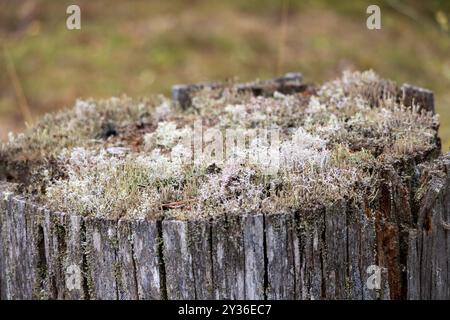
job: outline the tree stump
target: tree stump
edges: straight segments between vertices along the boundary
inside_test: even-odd
[[[30,177],[22,181],[10,178],[0,186],[0,299],[364,299],[450,299],[450,154],[440,155],[440,143],[436,134],[434,146],[426,151],[410,153],[377,169],[381,179],[372,198],[363,194],[359,202],[349,197],[342,197],[332,203],[294,208],[287,207],[277,212],[251,212],[185,219],[174,216],[142,217],[125,216],[117,217],[87,215],[83,212],[59,212],[44,203],[38,203],[24,190],[18,191],[17,183],[28,184]],[[291,74],[286,77],[259,83],[231,85],[213,84],[213,90],[224,90],[229,87],[255,95],[272,95],[275,91],[290,95],[303,94],[307,97],[315,93],[312,86],[304,84],[300,74]],[[394,99],[406,106],[434,113],[433,95],[430,91],[403,84]],[[174,99],[185,109],[191,107],[193,96],[209,85],[174,86]],[[4,161],[2,169],[14,176],[11,164]]]

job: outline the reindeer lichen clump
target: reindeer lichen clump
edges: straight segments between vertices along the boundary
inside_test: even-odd
[[[226,213],[276,212],[334,202],[345,197],[359,202],[361,197],[376,191],[379,178],[376,168],[414,154],[427,152],[436,148],[437,116],[403,106],[396,98],[396,85],[389,81],[381,79],[371,71],[345,74],[341,78],[323,85],[315,90],[292,95],[284,95],[277,92],[270,97],[257,97],[230,89],[218,96],[213,90],[203,90],[193,99],[191,108],[185,110],[161,96],[140,102],[127,98],[115,98],[103,101],[78,101],[73,110],[46,117],[37,125],[2,146],[0,157],[4,167],[26,162],[30,168],[25,180],[15,179],[24,184],[23,190],[56,210],[116,218],[123,216],[145,217],[174,216],[182,219],[192,217],[207,217]],[[226,151],[223,161],[214,161],[210,158],[196,157],[195,140],[199,136],[189,134],[197,122],[202,126],[200,134],[209,128],[223,133],[229,130],[245,134],[261,128],[276,130],[280,143],[276,151],[279,158],[277,170],[268,173],[264,165],[251,160],[254,154],[268,154],[270,159],[271,145],[257,136],[247,135],[245,144]],[[188,138],[188,147],[181,143]]]

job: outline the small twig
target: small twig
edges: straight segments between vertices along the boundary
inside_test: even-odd
[[[188,204],[195,201],[197,199],[185,199],[187,200],[182,200],[169,203],[163,204],[162,203],[162,208],[165,209],[175,209],[183,207]]]

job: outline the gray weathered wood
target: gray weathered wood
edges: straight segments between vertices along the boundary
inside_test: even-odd
[[[435,113],[434,99],[434,95],[432,91],[422,88],[417,87],[409,84],[403,84],[400,89],[401,93],[401,98],[406,106],[411,106],[414,104],[418,106],[419,110],[423,109],[430,112]]]
[[[299,273],[295,271],[299,269],[299,252],[298,239],[296,231],[296,225],[295,216],[292,212],[285,214],[276,214],[266,215],[265,220],[266,247],[267,253],[267,272],[268,278],[267,299],[280,299],[285,300],[294,299],[298,296],[297,287],[297,277]]]
[[[119,287],[118,282],[120,278],[120,265],[118,257],[119,244],[118,241],[117,222],[113,220],[108,220],[97,218],[88,218],[86,222],[87,257],[88,275],[92,281],[89,285],[90,296],[92,299],[107,300],[119,299]]]
[[[211,225],[208,220],[194,220],[188,222],[189,244],[188,249],[192,258],[193,273],[195,285],[195,298],[201,300],[209,300],[214,298],[213,273],[211,239]]]
[[[427,190],[421,202],[417,224],[417,229],[413,229],[409,231],[408,263],[407,267],[408,281],[408,299],[450,299],[450,272],[449,267],[450,245],[450,169],[450,157],[448,154],[443,160],[441,173],[432,171],[425,176],[430,176],[427,186]]]
[[[365,285],[364,281],[365,279],[365,271],[364,267],[365,263],[364,254],[361,249],[363,245],[362,243],[363,223],[365,215],[355,206],[349,205],[346,210],[347,226],[346,228],[348,264],[347,269],[347,278],[348,286],[346,289],[345,297],[349,299],[353,297],[359,300],[363,300],[363,292]]]
[[[86,272],[85,267],[86,260],[84,248],[84,220],[82,216],[71,214],[67,214],[63,216],[63,220],[65,231],[65,249],[63,255],[64,255],[62,268],[65,275],[66,283],[64,297],[66,299],[85,299],[89,298],[88,285],[87,281],[88,277],[85,273]],[[73,285],[67,285],[70,280],[69,278],[71,275],[80,277],[79,282],[77,282]],[[70,266],[74,270],[68,269]]]
[[[223,83],[203,83],[186,85],[180,84],[172,86],[172,99],[176,102],[183,108],[187,108],[192,105],[192,100],[196,93],[199,91],[207,89],[222,90],[231,88],[240,92],[248,92],[255,96],[266,95],[270,95],[277,91],[286,94],[290,94],[306,90],[307,86],[303,82],[303,76],[299,73],[287,73],[286,75],[276,78],[270,80],[245,83],[233,84],[231,85]]]
[[[212,251],[214,294],[214,299],[245,299],[245,262],[244,249],[242,245],[243,241],[243,226],[242,217],[238,216],[230,216],[215,219],[212,223]]]
[[[159,247],[161,239],[159,239],[157,221],[141,219],[129,222],[130,224],[131,238],[133,250],[134,260],[136,271],[136,277],[138,298],[143,300],[152,299],[162,299],[163,297],[161,290],[162,285],[161,280],[160,267],[162,262],[159,255]]]
[[[360,251],[361,261],[361,269],[360,267],[362,278],[363,300],[373,300],[377,299],[378,295],[375,290],[371,289],[367,286],[367,282],[369,278],[368,270],[369,266],[374,265],[378,265],[376,255],[376,241],[375,220],[374,213],[368,209],[364,212],[360,212],[360,222],[358,226],[361,228],[361,236],[360,241],[361,247]],[[381,264],[379,267],[383,267]]]
[[[119,274],[117,275],[118,289],[118,298],[121,300],[136,300],[139,298],[137,282],[137,273],[134,253],[132,233],[132,225],[127,219],[121,219],[118,223],[118,243],[117,258],[119,266]]]
[[[62,267],[60,251],[63,246],[64,236],[62,230],[63,221],[62,214],[58,212],[54,212],[44,209],[43,212],[43,219],[42,226],[44,237],[45,257],[47,269],[45,274],[47,287],[44,289],[45,295],[50,299],[64,299],[65,283],[65,276]]]
[[[323,277],[323,260],[324,250],[323,235],[324,229],[323,208],[318,208],[315,210],[305,211],[300,214],[299,218],[298,233],[300,246],[300,272],[301,300],[315,300],[320,299],[326,294],[322,291]]]
[[[408,245],[408,258],[407,271],[408,291],[407,300],[419,300],[421,297],[420,291],[421,287],[421,273],[419,261],[421,253],[420,241],[419,241],[418,237],[421,237],[421,232],[417,232],[419,231],[414,229],[409,232]]]
[[[6,268],[4,251],[6,248],[3,240],[3,236],[5,232],[3,228],[4,224],[3,222],[5,213],[7,209],[6,207],[7,203],[8,195],[6,194],[0,188],[0,300],[6,300],[6,293],[7,289],[6,282]]]
[[[344,299],[346,295],[348,256],[347,251],[348,247],[347,234],[347,212],[346,203],[343,201],[339,201],[326,209],[324,220],[325,230],[324,234],[325,236],[324,243],[325,247],[324,268],[325,280],[324,278],[325,288],[325,294],[327,299]]]
[[[243,243],[245,263],[245,299],[252,300],[259,300],[264,299],[265,295],[264,280],[265,275],[264,246],[264,216],[260,214],[243,215]]]
[[[192,257],[191,253],[188,248],[188,225],[186,221],[169,220],[165,220],[162,222],[162,226],[164,249],[164,261],[166,273],[166,282],[168,299],[195,299],[195,286]]]
[[[7,209],[3,218],[3,235],[4,255],[5,263],[8,267],[6,271],[6,283],[7,291],[5,295],[7,299],[31,299],[33,295],[34,275],[32,268],[31,254],[32,248],[28,246],[28,241],[26,231],[26,203],[24,199],[17,197],[12,197],[7,203]]]

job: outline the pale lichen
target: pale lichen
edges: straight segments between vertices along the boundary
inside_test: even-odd
[[[373,71],[358,73],[345,73],[342,78],[326,83],[317,89],[315,94],[307,93],[283,95],[276,92],[272,97],[256,97],[230,90],[218,94],[209,90],[197,94],[190,109],[182,110],[161,97],[140,101],[124,98],[101,101],[78,101],[73,110],[46,117],[37,125],[2,146],[0,158],[5,167],[24,161],[29,164],[28,178],[23,181],[28,192],[55,210],[116,218],[123,216],[143,217],[174,216],[179,219],[248,212],[278,212],[329,203],[344,198],[356,200],[376,191],[378,180],[377,169],[386,163],[438,149],[436,137],[437,119],[434,115],[405,106],[395,99],[395,84],[379,78]],[[247,138],[245,143],[224,151],[224,158],[219,161],[201,155],[196,157],[195,141],[198,137],[192,127],[200,121],[203,132],[214,129],[214,134],[222,136],[230,129]],[[260,136],[241,133],[268,127],[277,131],[280,144],[275,148]],[[276,171],[267,171],[267,165],[274,162],[275,150],[278,157]],[[193,142],[187,146],[182,144],[186,139]],[[205,149],[212,148],[206,143]]]

